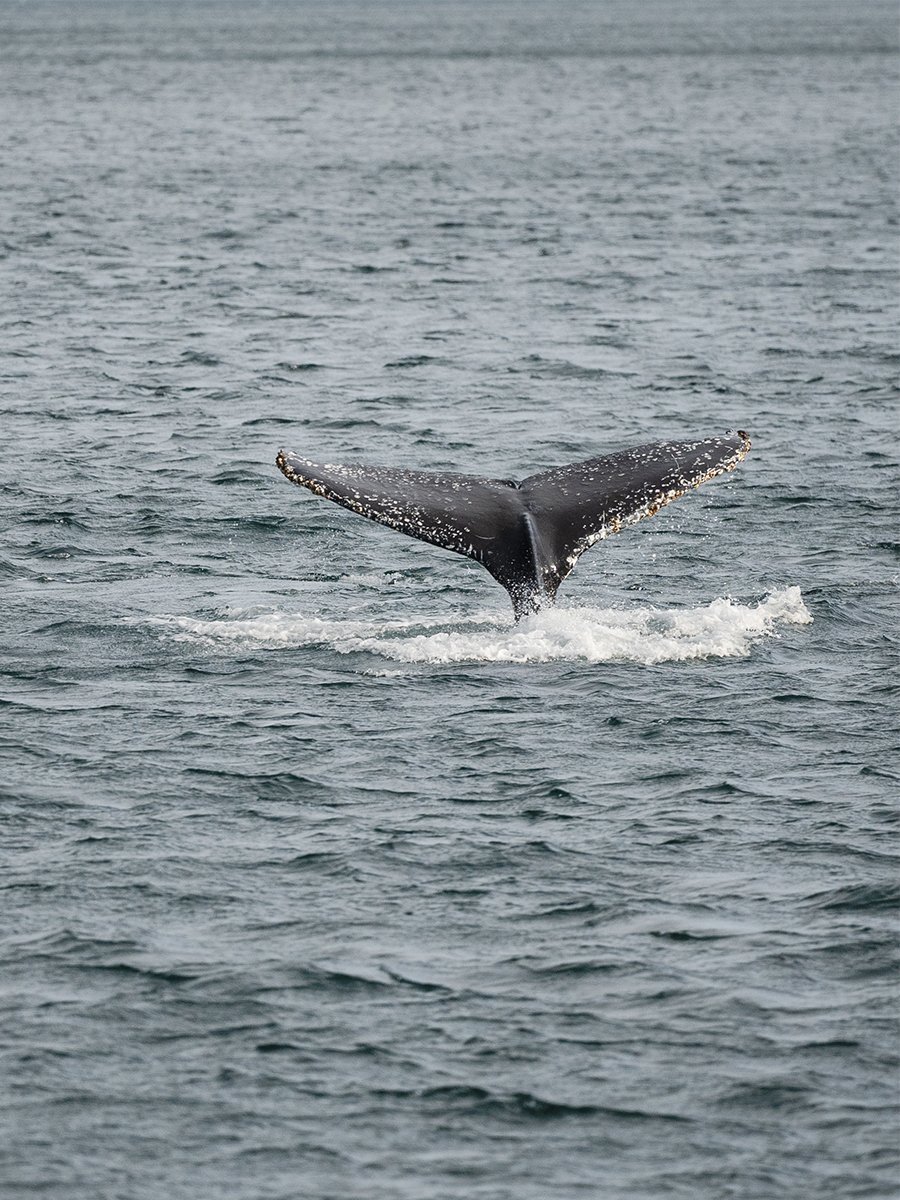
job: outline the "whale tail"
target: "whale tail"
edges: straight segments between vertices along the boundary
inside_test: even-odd
[[[280,470],[292,482],[376,522],[480,562],[509,593],[517,619],[553,602],[560,584],[572,570],[581,554],[596,542],[655,513],[670,502],[740,463],[750,448],[750,440],[744,432],[730,432],[722,436],[693,441],[652,443],[533,474],[519,482],[468,475],[353,465],[318,464],[281,449],[275,461]]]

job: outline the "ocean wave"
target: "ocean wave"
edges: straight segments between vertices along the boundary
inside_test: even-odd
[[[452,628],[421,620],[338,620],[281,612],[207,620],[175,615],[159,615],[148,619],[150,624],[164,630],[176,639],[214,646],[269,649],[325,646],[342,654],[372,654],[406,664],[586,662],[628,662],[645,665],[716,658],[745,657],[759,640],[776,636],[781,626],[805,625],[813,621],[797,586],[788,587],[750,606],[724,597],[694,608],[674,609],[639,607],[631,609],[559,608],[542,611],[517,625],[498,622],[498,613],[481,613]]]

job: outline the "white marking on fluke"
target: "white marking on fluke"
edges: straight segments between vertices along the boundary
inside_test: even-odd
[[[517,619],[553,603],[559,587],[586,548],[658,512],[661,508],[740,463],[751,447],[749,436],[740,431],[695,441],[652,443],[537,473],[520,482],[457,474],[354,465],[318,464],[281,449],[275,460],[280,470],[292,482],[383,525],[480,562],[509,593]]]

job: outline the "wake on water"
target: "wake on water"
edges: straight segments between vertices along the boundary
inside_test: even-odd
[[[283,612],[203,620],[171,614],[149,618],[149,623],[173,632],[175,639],[221,647],[282,649],[324,646],[343,654],[366,653],[405,663],[442,664],[477,662],[530,663],[560,661],[607,662],[614,661],[650,665],[668,662],[746,656],[758,640],[776,635],[778,625],[803,625],[813,621],[796,585],[771,594],[753,606],[720,597],[701,607],[684,609],[559,607],[544,610],[514,625],[506,622],[495,612],[478,614],[451,628],[416,620],[334,620]]]

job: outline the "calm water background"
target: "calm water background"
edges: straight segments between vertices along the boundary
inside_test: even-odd
[[[897,608],[896,56],[892,3],[696,3],[0,3],[0,130],[3,671],[0,698],[0,1196],[68,1199],[563,1200],[576,1197],[877,1197],[896,1196]],[[308,456],[515,475],[644,440],[715,432],[749,428],[755,449],[740,470],[586,556],[561,593],[563,607],[515,630],[505,595],[479,567],[363,522],[286,484],[272,464],[280,443]]]

